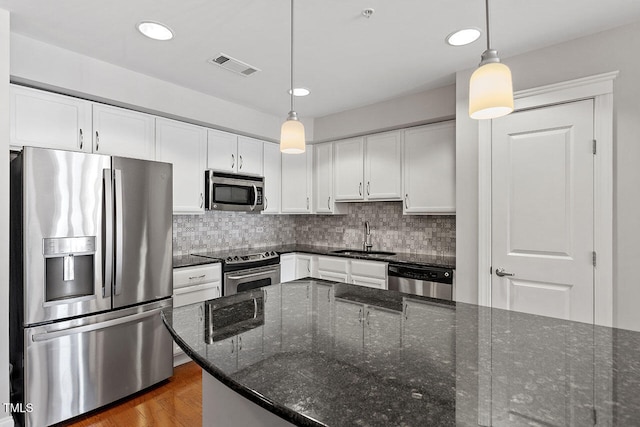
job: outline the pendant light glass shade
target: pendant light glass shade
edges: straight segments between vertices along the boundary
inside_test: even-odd
[[[291,44],[291,60],[290,64],[291,68],[290,81],[290,98],[291,108],[288,117],[281,127],[280,148],[280,152],[288,154],[300,154],[305,152],[305,133],[303,124],[299,121],[294,108],[294,64],[293,60],[294,44],[294,0],[291,0],[291,36],[290,40]]]
[[[469,95],[469,114],[472,119],[490,119],[500,117],[511,113],[514,109],[512,78],[510,69],[504,64],[497,62],[481,65],[472,75],[470,80]]]
[[[469,90],[469,114],[472,119],[492,119],[507,115],[514,110],[512,75],[510,69],[505,65],[501,63],[496,50],[490,47],[489,1],[485,0],[487,49],[483,52],[479,66],[471,76]]]
[[[281,152],[289,154],[299,154],[305,152],[305,132],[303,124],[299,121],[295,115],[295,112],[291,111],[287,120],[283,124],[281,128],[280,147]]]

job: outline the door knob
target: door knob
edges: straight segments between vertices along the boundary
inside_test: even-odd
[[[514,273],[506,272],[503,268],[500,268],[496,269],[496,275],[500,277],[509,276],[515,276],[515,274]]]

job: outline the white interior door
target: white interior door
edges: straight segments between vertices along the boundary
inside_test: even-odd
[[[593,322],[594,269],[593,264],[594,236],[594,198],[593,187],[594,167],[593,150],[594,108],[592,99],[572,103],[519,112],[492,122],[492,306],[501,308],[584,322]],[[499,275],[500,270],[513,275]]]

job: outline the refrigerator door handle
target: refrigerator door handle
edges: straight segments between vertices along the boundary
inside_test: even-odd
[[[112,293],[113,265],[113,217],[114,213],[113,208],[113,194],[112,173],[112,169],[103,169],[104,198],[104,232],[104,237],[103,267],[103,280],[102,289],[103,297],[110,297]]]
[[[114,295],[120,295],[122,288],[123,254],[124,229],[123,218],[123,200],[122,177],[122,171],[118,169],[114,169],[115,220],[115,268]]]
[[[90,324],[47,333],[35,334],[31,337],[33,342],[40,342],[80,333],[84,333],[98,330],[136,321],[157,315],[167,307],[160,307],[155,309],[123,317]]]

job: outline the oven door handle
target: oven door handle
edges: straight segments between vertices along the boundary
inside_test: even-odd
[[[250,208],[251,211],[255,210],[256,207],[258,202],[258,196],[257,189],[256,185],[252,185],[254,192],[254,202],[252,206]]]
[[[255,277],[262,276],[268,276],[274,273],[272,272],[274,271],[260,271],[262,272],[258,272],[240,276],[228,276],[227,279],[232,280],[242,280]]]

